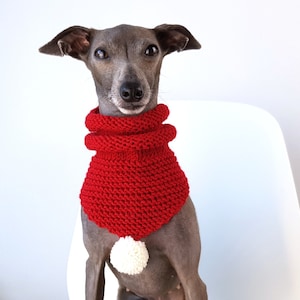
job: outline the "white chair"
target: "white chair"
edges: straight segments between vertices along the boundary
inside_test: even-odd
[[[292,174],[283,135],[277,122],[270,114],[258,108],[243,104],[219,102],[191,101],[175,101],[167,103],[171,111],[168,121],[176,126],[178,133],[177,138],[171,144],[182,167],[189,179],[192,198],[196,207],[200,226],[202,243],[202,253],[200,267],[200,273],[208,288],[209,300],[300,300],[300,213]],[[77,219],[68,265],[68,291],[70,300],[84,300],[85,262],[87,255],[83,246],[80,219]],[[117,282],[108,271],[105,299],[116,299]]]

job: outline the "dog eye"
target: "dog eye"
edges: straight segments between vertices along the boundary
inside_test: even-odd
[[[101,59],[105,59],[109,58],[109,56],[105,50],[99,48],[95,50],[94,54],[96,58]]]
[[[145,55],[148,56],[156,56],[159,52],[159,50],[157,46],[155,45],[149,45],[146,49],[145,51]]]

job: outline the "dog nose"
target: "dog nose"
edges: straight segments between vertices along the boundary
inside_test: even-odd
[[[124,101],[129,102],[138,102],[142,99],[144,95],[143,90],[139,84],[135,82],[125,82],[121,85],[120,90],[120,95]]]

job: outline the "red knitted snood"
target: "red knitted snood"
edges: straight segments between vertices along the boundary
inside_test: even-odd
[[[91,132],[86,136],[85,143],[88,149],[96,150],[89,167],[80,195],[82,207],[90,220],[120,237],[132,236],[135,240],[139,240],[157,230],[162,226],[170,221],[172,217],[178,213],[188,197],[189,189],[187,179],[178,164],[175,156],[168,146],[169,142],[176,137],[176,129],[171,125],[162,123],[169,115],[168,107],[160,103],[156,108],[137,116],[125,117],[113,117],[100,115],[98,108],[91,111],[86,118],[86,126]]]

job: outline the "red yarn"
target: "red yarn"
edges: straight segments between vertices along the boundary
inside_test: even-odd
[[[96,150],[89,167],[80,195],[82,206],[89,219],[102,228],[107,228],[110,232],[122,237],[130,235],[136,240],[140,240],[158,229],[165,224],[169,222],[172,217],[178,213],[186,201],[189,193],[189,188],[187,180],[177,161],[175,156],[167,144],[176,137],[176,129],[171,125],[161,123],[168,118],[169,112],[168,107],[160,103],[156,108],[141,115],[128,117],[113,117],[100,115],[98,108],[91,111],[86,118],[86,126],[92,132],[86,136],[85,143],[88,149]]]

